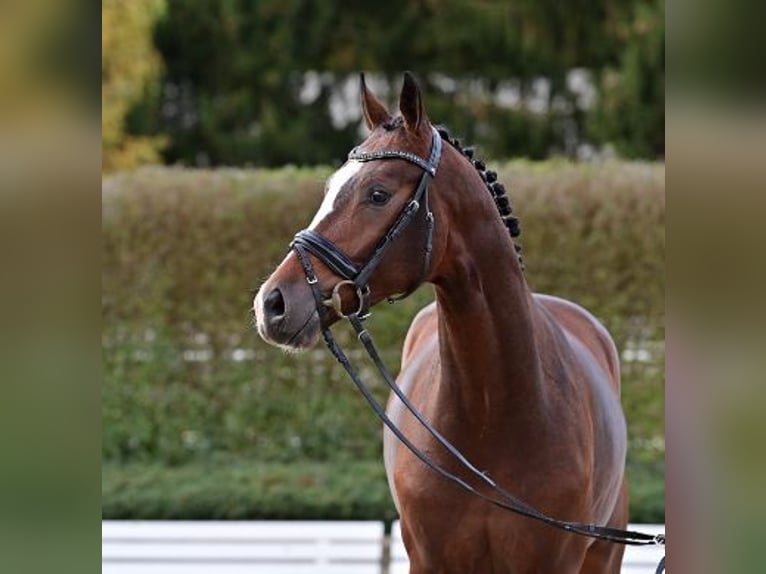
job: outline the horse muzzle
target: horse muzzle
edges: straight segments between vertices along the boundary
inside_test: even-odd
[[[311,291],[305,281],[293,282],[279,282],[268,280],[257,293],[253,303],[258,333],[266,342],[288,350],[301,350],[313,346],[318,339],[320,332],[319,318]]]

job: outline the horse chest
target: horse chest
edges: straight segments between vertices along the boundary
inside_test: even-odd
[[[439,572],[443,573],[522,574],[528,572],[555,572],[565,574],[579,572],[571,565],[580,563],[587,549],[587,540],[569,536],[530,520],[495,508],[480,500],[468,495],[429,469],[401,446],[394,444],[388,448],[396,451],[396,456],[387,461],[387,468],[401,518],[403,535],[413,568],[411,574]],[[415,425],[409,425],[403,416],[403,425],[438,463],[452,472],[461,474],[449,459],[439,454],[440,449],[430,438],[421,434]],[[532,474],[521,491],[526,498],[538,503],[541,489],[529,485],[546,485],[545,476],[526,468]],[[513,484],[512,474],[518,479],[522,469],[516,466],[512,473],[498,476],[504,484]],[[571,500],[581,500],[581,497],[565,496]],[[561,501],[555,501],[556,506],[561,508]]]
[[[581,563],[587,549],[586,542],[581,539],[565,539],[549,528],[532,525],[517,517],[495,512],[487,507],[470,503],[456,505],[453,501],[425,509],[416,502],[411,508],[403,501],[405,512],[402,517],[402,533],[411,563],[411,574],[435,573],[527,574],[542,572],[555,572],[559,574],[574,574],[579,572],[576,566]]]

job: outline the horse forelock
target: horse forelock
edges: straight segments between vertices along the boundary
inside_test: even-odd
[[[398,128],[403,125],[403,120],[402,116],[396,116],[389,119],[382,124],[383,128],[387,131],[392,131]]]

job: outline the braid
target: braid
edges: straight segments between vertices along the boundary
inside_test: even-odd
[[[521,246],[514,240],[521,234],[520,222],[513,212],[513,208],[509,197],[503,184],[497,181],[497,173],[487,169],[485,164],[482,160],[474,159],[474,147],[461,147],[459,139],[452,137],[444,126],[437,126],[437,130],[441,137],[468,159],[477,171],[494,201],[503,222],[509,232],[520,264],[523,271],[524,267],[521,251]]]

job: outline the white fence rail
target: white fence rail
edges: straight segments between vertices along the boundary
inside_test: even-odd
[[[408,574],[408,562],[398,521],[393,524],[390,539],[386,540],[383,522],[324,521],[103,521],[102,526],[102,574],[376,574]],[[653,574],[665,549],[656,547],[627,547],[621,574]],[[630,525],[631,529],[654,534],[664,532],[664,525]]]
[[[102,574],[314,574],[380,574],[383,555],[384,526],[382,522],[289,522],[267,521],[260,522],[218,521],[191,522],[183,521],[105,521],[102,525]]]

